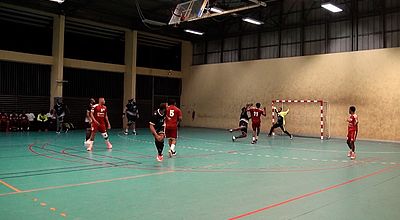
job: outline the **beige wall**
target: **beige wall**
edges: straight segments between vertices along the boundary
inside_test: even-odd
[[[346,119],[349,105],[355,105],[360,119],[360,132],[359,136],[361,139],[400,140],[400,112],[399,108],[400,98],[400,48],[356,52],[288,58],[193,66],[190,74],[184,74],[183,80],[182,107],[184,114],[184,125],[215,128],[228,128],[237,125],[241,106],[249,102],[260,102],[267,107],[268,115],[263,121],[263,131],[269,127],[271,118],[270,105],[272,99],[322,99],[330,102],[330,109],[329,116],[331,121],[330,132],[333,137],[344,137],[346,133]],[[293,108],[288,118],[288,129],[299,130],[299,126],[309,126],[300,124],[290,125],[290,115],[294,118],[299,117]],[[196,110],[196,119],[191,121],[191,110]]]

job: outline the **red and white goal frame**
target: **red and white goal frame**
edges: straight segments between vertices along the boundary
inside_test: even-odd
[[[277,100],[272,100],[271,108],[272,114],[272,123],[275,123],[275,112],[274,108],[276,103],[319,103],[320,105],[320,138],[322,141],[327,134],[326,131],[326,127],[325,120],[326,114],[324,110],[324,105],[328,103],[322,100],[318,100],[302,99],[301,100],[295,99],[285,99],[281,100],[279,99],[275,99]],[[327,137],[329,138],[329,133]]]

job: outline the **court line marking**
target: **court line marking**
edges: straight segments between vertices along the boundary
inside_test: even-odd
[[[359,181],[385,172],[390,172],[394,170],[399,167],[400,167],[400,165],[396,165],[396,166],[387,167],[368,174],[366,175],[351,179],[347,181],[337,184],[315,191],[291,198],[284,201],[267,206],[259,209],[242,214],[228,219],[230,220],[234,220],[243,218],[261,212],[277,207],[293,202],[298,200],[318,194],[331,190],[347,185],[351,183]]]
[[[48,190],[57,189],[67,188],[80,186],[87,185],[91,185],[101,183],[105,183],[117,181],[135,179],[144,177],[162,175],[172,173],[174,173],[174,171],[167,171],[163,172],[159,172],[147,174],[138,175],[122,177],[109,179],[98,180],[94,181],[84,182],[72,184],[68,184],[56,186],[50,186],[41,188],[37,188],[26,190],[18,190],[17,188],[18,191],[0,194],[0,197],[3,196],[15,194],[26,193],[44,191]]]
[[[20,192],[22,191],[17,188],[6,182],[2,180],[0,180],[1,185],[2,184],[10,189],[11,189],[16,192]]]

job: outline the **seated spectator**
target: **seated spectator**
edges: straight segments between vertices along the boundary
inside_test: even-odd
[[[19,124],[19,114],[18,114],[15,112],[9,115],[9,127],[10,131],[18,131],[20,127]]]
[[[23,113],[19,115],[19,125],[20,131],[29,131],[29,128],[30,124],[27,116],[24,110]]]
[[[49,121],[47,114],[46,114],[42,112],[43,113],[38,114],[37,118],[38,130],[39,131],[48,131]]]
[[[49,120],[49,130],[54,131],[56,130],[56,125],[57,117],[54,109],[51,109],[49,113],[46,114]]]
[[[26,113],[26,115],[28,119],[29,123],[28,130],[35,130],[35,117],[34,113]]]
[[[3,131],[8,132],[9,130],[9,117],[7,113],[0,113],[0,131]]]

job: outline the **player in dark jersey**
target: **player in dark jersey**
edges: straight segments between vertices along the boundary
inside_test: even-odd
[[[282,111],[282,109],[280,106],[277,111],[276,107],[275,106],[274,109],[274,110],[277,116],[277,122],[274,124],[272,126],[268,135],[269,136],[271,136],[274,129],[280,127],[282,131],[290,137],[290,139],[293,139],[293,135],[288,132],[285,127],[285,118],[288,113],[289,113],[289,109],[286,111]]]
[[[165,121],[166,103],[161,103],[159,108],[155,111],[154,112],[152,117],[149,123],[149,127],[151,132],[154,137],[155,141],[155,145],[158,153],[156,158],[160,163],[163,159],[163,150],[164,146],[165,130]]]
[[[253,134],[253,138],[251,143],[253,144],[257,143],[259,134],[260,133],[261,123],[261,115],[266,116],[266,110],[264,106],[264,109],[261,109],[261,105],[260,103],[256,103],[256,107],[249,107],[248,111],[250,112],[252,124]]]
[[[95,104],[95,100],[94,98],[90,98],[89,101],[89,103],[86,109],[85,124],[86,136],[84,144],[86,147],[87,148],[90,140],[91,132],[91,126],[92,120],[90,114],[92,109]]]
[[[57,98],[57,102],[54,106],[54,108],[57,118],[56,120],[57,124],[56,132],[59,134],[61,131],[63,127],[64,118],[68,110],[67,106],[64,104],[62,99],[60,97],[58,100]]]
[[[241,138],[245,138],[247,137],[248,127],[250,117],[248,114],[248,109],[249,105],[246,105],[248,106],[242,108],[241,111],[239,123],[239,127],[230,129],[229,131],[231,132],[236,131],[241,131],[241,135],[237,136],[232,136],[232,141],[234,141],[237,139]]]
[[[129,131],[129,129],[130,129],[134,130],[131,132],[135,135],[137,134],[136,129],[136,121],[139,117],[139,112],[136,103],[134,99],[130,99],[129,101],[128,99],[128,103],[126,106],[124,114],[123,112],[123,117],[126,116],[127,118],[127,125],[124,132],[125,135],[128,135]]]

